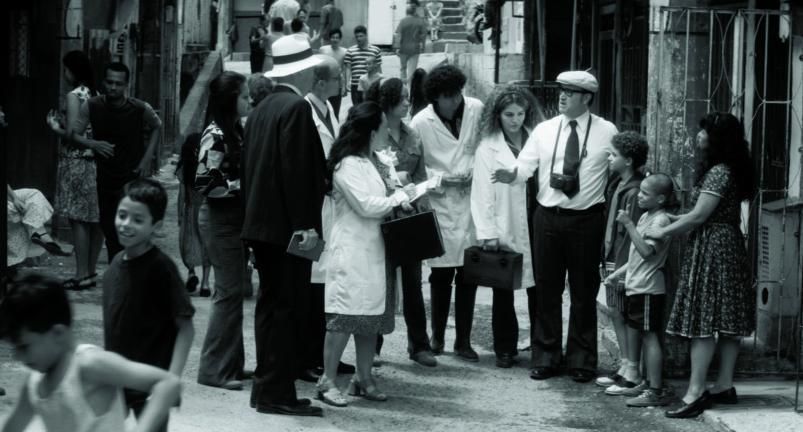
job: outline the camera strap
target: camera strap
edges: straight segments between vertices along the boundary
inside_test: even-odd
[[[590,130],[592,116],[589,112],[589,116],[586,128],[586,131],[580,156],[580,165],[583,159],[587,156],[587,152],[586,148]],[[553,152],[552,160],[550,170],[550,177],[554,171],[554,164],[560,136],[562,129],[562,119],[561,119],[555,141]],[[579,164],[578,166],[578,173],[579,171]]]

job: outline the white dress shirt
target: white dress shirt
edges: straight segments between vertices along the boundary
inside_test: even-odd
[[[521,152],[514,167],[518,169],[516,182],[526,181],[537,170],[538,191],[537,198],[540,205],[547,207],[559,207],[565,209],[582,210],[605,201],[604,193],[608,172],[608,156],[613,150],[611,140],[619,130],[610,122],[587,111],[575,119],[577,123],[576,129],[580,143],[580,151],[582,157],[582,148],[586,135],[586,130],[590,116],[591,122],[586,149],[586,156],[582,158],[579,168],[579,192],[571,199],[560,190],[550,187],[550,173],[554,155],[553,173],[563,173],[563,163],[566,145],[571,129],[569,125],[571,119],[562,114],[537,125]],[[557,138],[557,150],[555,148]]]

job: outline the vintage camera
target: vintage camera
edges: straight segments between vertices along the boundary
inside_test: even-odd
[[[577,188],[578,177],[575,175],[567,175],[560,173],[551,173],[550,180],[550,187],[561,191],[568,192],[576,190]]]

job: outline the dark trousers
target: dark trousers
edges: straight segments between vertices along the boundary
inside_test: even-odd
[[[327,100],[329,101],[332,106],[334,113],[335,117],[339,120],[340,110],[342,102],[342,96],[343,95],[339,94],[337,96],[333,96],[328,98]]]
[[[115,255],[124,249],[118,240],[115,225],[115,219],[117,207],[123,196],[124,185],[133,178],[125,180],[113,180],[98,178],[97,181],[99,216],[99,223],[105,239],[105,243],[107,250],[108,262],[110,263]]]
[[[311,261],[290,255],[285,252],[286,246],[251,241],[249,245],[253,250],[260,281],[260,286],[255,309],[255,334],[257,365],[255,372],[251,397],[251,402],[255,405],[265,405],[273,403],[295,404],[297,400],[295,381],[302,356],[304,323],[309,319],[309,312],[311,292],[310,280],[311,272]]]
[[[503,354],[517,354],[518,335],[519,327],[514,305],[514,290],[493,289],[492,310],[492,325],[493,343],[494,351],[497,356]]]
[[[323,349],[326,331],[325,312],[324,308],[325,294],[325,285],[320,283],[312,283],[311,286],[309,317],[303,330],[303,339],[305,342],[303,360],[299,365],[304,369],[311,369],[323,366]]]
[[[359,90],[357,85],[352,85],[350,89],[351,94],[351,98],[353,105],[356,105],[362,102],[363,102],[363,92]]]
[[[261,73],[263,68],[266,55],[263,49],[256,50],[250,50],[250,61],[251,73]]]
[[[533,223],[535,230],[536,302],[535,327],[535,337],[532,343],[532,359],[534,367],[559,367],[561,363],[562,339],[562,295],[565,288],[565,279],[568,272],[571,305],[566,353],[566,366],[571,369],[595,370],[597,365],[597,320],[596,297],[599,288],[600,278],[598,268],[605,224],[602,207],[580,213],[560,212],[538,206]]]
[[[477,286],[463,283],[463,267],[456,267],[432,268],[430,278],[431,297],[432,329],[433,339],[443,342],[450,309],[453,280],[456,286],[455,301],[455,312],[456,332],[455,347],[465,347],[470,345],[470,339]]]
[[[408,341],[408,352],[413,353],[431,350],[426,327],[426,313],[422,290],[422,271],[421,262],[401,265],[403,308],[403,313],[407,329]]]

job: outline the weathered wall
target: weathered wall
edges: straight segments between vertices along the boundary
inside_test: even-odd
[[[208,46],[210,41],[211,31],[210,8],[210,0],[183,0],[183,7],[183,19],[182,23],[183,37],[184,44],[202,44]]]

